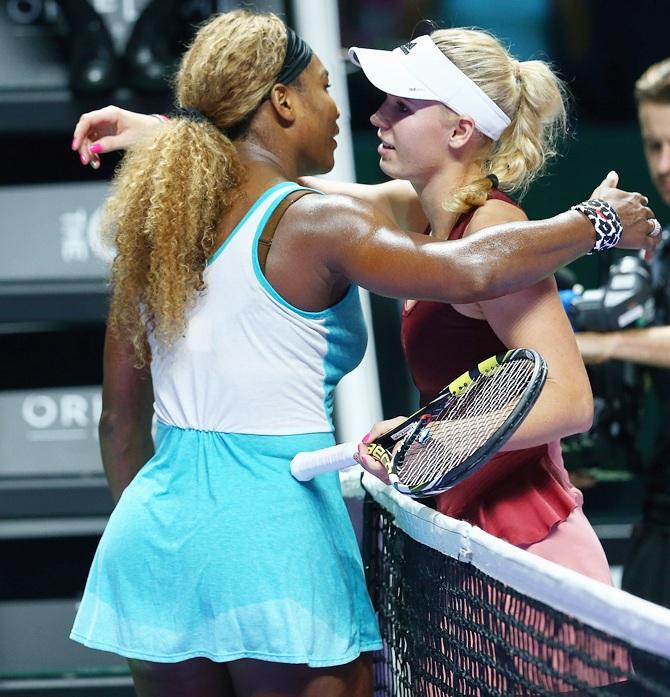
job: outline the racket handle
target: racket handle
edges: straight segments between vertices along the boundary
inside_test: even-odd
[[[291,474],[300,481],[308,481],[318,474],[342,469],[357,464],[352,455],[357,451],[358,442],[349,442],[310,452],[300,452],[291,460]]]

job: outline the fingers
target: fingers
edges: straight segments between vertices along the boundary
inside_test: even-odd
[[[76,124],[71,145],[71,150],[78,150],[84,138],[91,127],[92,122],[91,119],[91,114],[86,113],[82,115]]]
[[[657,219],[651,216],[647,221],[651,226],[651,228],[647,235],[652,238],[659,237],[662,229],[661,225]]]
[[[358,445],[357,455],[355,458],[364,468],[367,471],[375,476],[387,485],[391,484],[388,472],[384,466],[377,460],[369,455],[368,455],[366,446],[362,443]]]
[[[115,143],[114,136],[109,134],[116,134],[118,120],[121,110],[114,106],[108,106],[101,109],[86,113],[81,116],[75,127],[71,148],[78,152],[82,165],[90,165],[95,169],[99,168],[100,164],[99,154],[117,149],[119,145]]]
[[[603,198],[606,191],[609,189],[617,188],[619,181],[619,177],[617,172],[612,170],[605,177],[592,193],[591,198]]]
[[[650,208],[648,208],[649,199],[643,194],[639,192],[629,192],[629,195],[633,198],[635,203],[640,206],[644,208],[650,215],[650,217],[653,217],[653,213]]]
[[[641,194],[636,194],[636,196],[640,197],[643,208],[643,212],[648,228],[646,233],[649,238],[656,238],[660,237],[662,231],[662,227],[655,215],[654,211],[648,207],[648,201],[647,197]]]
[[[610,171],[606,176],[601,185],[601,186],[605,186],[615,188],[618,186],[619,178],[619,174],[615,171]]]
[[[373,442],[380,436],[386,433],[402,423],[406,420],[406,416],[400,416],[385,420],[376,423],[372,428],[367,438],[364,442]]]
[[[73,134],[72,147],[73,150],[78,150],[82,145],[84,140],[90,136],[91,131],[102,126],[115,123],[118,116],[119,107],[108,106],[101,109],[82,114],[77,123]]]
[[[649,242],[644,246],[644,256],[645,260],[650,261],[653,257],[657,249],[660,242],[660,238],[648,238]]]
[[[655,252],[661,241],[661,236],[662,228],[658,220],[652,217],[647,220],[647,233],[645,239],[645,243],[642,248],[644,251],[644,260],[649,261],[652,259]]]
[[[99,155],[115,151],[120,149],[124,146],[121,141],[121,136],[108,135],[110,136],[103,136],[94,141],[89,147],[89,151],[91,154],[91,165],[94,159],[99,159]]]

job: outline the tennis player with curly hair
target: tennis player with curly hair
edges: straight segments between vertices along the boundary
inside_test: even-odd
[[[593,247],[594,226],[576,210],[534,224],[517,219],[457,242],[401,231],[383,211],[350,197],[324,195],[295,183],[298,177],[326,172],[333,167],[338,110],[328,92],[328,73],[312,50],[274,15],[235,11],[214,17],[200,29],[183,59],[177,80],[178,114],[167,123],[110,107],[81,117],[73,144],[84,161],[98,161],[101,151],[133,144],[114,180],[106,224],[118,247],[112,274],[113,293],[104,356],[103,412],[99,426],[103,461],[116,504],[97,551],[71,636],[78,642],[128,657],[140,697],[262,697],[361,697],[373,693],[369,653],[381,646],[355,538],[334,472],[303,485],[291,476],[289,462],[297,452],[333,445],[332,398],[336,383],[361,360],[367,338],[356,285],[390,296],[467,303],[515,292]],[[653,249],[645,198],[620,191],[604,182],[594,194],[616,207],[624,228],[623,244]],[[154,443],[150,434],[153,413],[159,419]]]

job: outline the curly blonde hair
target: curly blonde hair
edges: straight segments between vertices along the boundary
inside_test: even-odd
[[[276,16],[239,10],[215,16],[201,27],[181,62],[175,84],[179,105],[202,112],[206,121],[177,117],[128,152],[116,173],[103,224],[105,233],[113,239],[117,252],[112,269],[113,294],[108,325],[111,330],[131,341],[139,367],[149,359],[145,333],[150,330],[158,345],[169,346],[183,334],[188,311],[204,287],[203,272],[215,245],[218,222],[234,201],[245,174],[231,138],[241,138],[253,115],[269,92],[283,64],[287,43],[286,25]]]
[[[456,212],[464,212],[475,206],[484,205],[493,182],[485,175],[496,174],[501,189],[522,197],[533,180],[542,173],[547,161],[556,154],[557,141],[567,132],[567,91],[563,83],[547,63],[537,60],[517,62],[494,36],[483,30],[452,28],[432,32],[431,38],[441,51],[466,75],[478,85],[511,120],[511,124],[496,142],[489,141],[481,161],[481,177],[455,191],[445,205],[447,209]],[[484,142],[489,140],[482,135]]]

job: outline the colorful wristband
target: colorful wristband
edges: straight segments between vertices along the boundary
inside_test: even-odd
[[[623,226],[619,217],[615,210],[610,204],[605,201],[596,199],[592,199],[571,207],[571,209],[579,212],[586,216],[594,227],[596,235],[595,243],[588,255],[617,246],[623,231]]]

